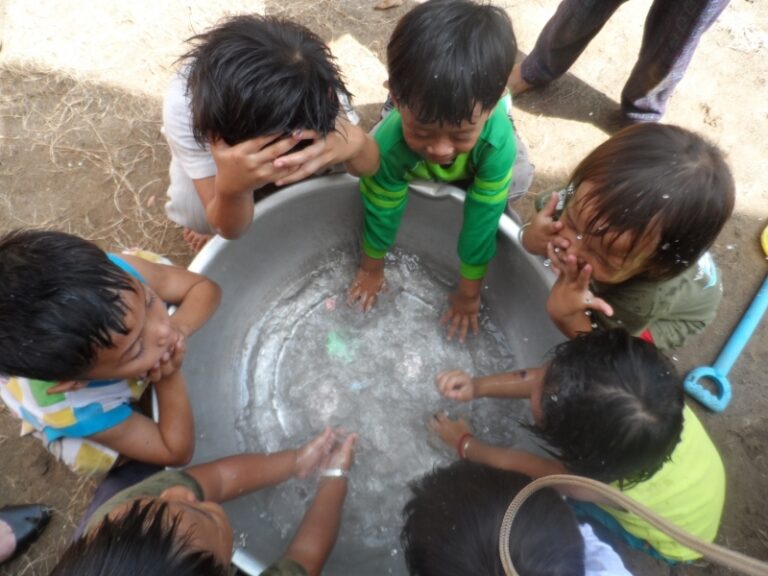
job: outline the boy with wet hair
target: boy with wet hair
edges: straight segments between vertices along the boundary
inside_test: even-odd
[[[466,461],[458,461],[447,467],[434,470],[411,484],[412,496],[403,509],[404,522],[401,537],[407,567],[411,576],[441,576],[448,574],[455,576],[505,576],[499,552],[499,543],[502,521],[510,503],[532,479],[521,474]],[[510,557],[518,574],[525,576],[630,576],[616,553],[597,538],[588,524],[578,524],[575,516],[563,499],[553,489],[544,489],[531,496],[518,512],[512,525],[508,544]]]
[[[374,135],[380,150],[379,170],[373,175],[362,177],[360,185],[364,207],[363,255],[357,274],[349,290],[349,301],[369,311],[384,283],[384,259],[395,240],[408,197],[408,182],[414,178],[468,184],[458,250],[461,263],[458,288],[450,297],[448,310],[442,321],[448,323],[448,338],[458,335],[462,342],[470,328],[477,333],[481,288],[488,264],[495,255],[498,223],[507,203],[518,148],[514,128],[507,114],[507,104],[502,97],[516,54],[516,43],[510,20],[501,8],[464,0],[431,0],[414,8],[398,22],[387,47],[387,61],[390,95],[396,109],[384,119]]]
[[[147,260],[155,255],[107,254],[95,245],[76,236],[54,231],[21,230],[7,234],[0,242],[0,395],[10,410],[22,420],[22,434],[31,433],[41,437],[49,451],[80,473],[106,472],[121,456],[160,465],[183,465],[191,459],[194,446],[193,418],[181,367],[186,350],[186,338],[199,329],[217,308],[220,295],[218,286],[206,278],[185,269]],[[158,422],[132,409],[131,404],[139,399],[150,382],[154,382],[159,408]],[[165,303],[179,306],[171,317]]]
[[[276,485],[293,477],[304,478],[319,468],[320,479],[314,498],[289,546],[281,558],[262,572],[261,576],[318,576],[333,548],[341,522],[343,505],[347,490],[347,477],[352,464],[357,435],[340,436],[341,431],[328,429],[298,448],[266,454],[250,453],[227,457],[181,470],[168,470],[151,473],[132,463],[132,470],[116,469],[99,488],[83,520],[77,537],[52,572],[50,576],[78,576],[84,574],[163,576],[214,576],[230,574],[229,564],[233,553],[233,527],[220,503],[237,498],[250,492]]]
[[[669,360],[655,346],[620,329],[591,331],[558,345],[549,365],[520,371],[473,378],[459,369],[439,374],[436,381],[439,391],[448,398],[464,401],[482,397],[529,399],[533,422],[530,430],[546,443],[550,459],[517,449],[491,446],[475,438],[464,420],[453,421],[441,412],[430,422],[446,444],[456,448],[462,458],[525,474],[535,478],[555,474],[570,473],[613,484],[627,495],[675,524],[706,541],[715,541],[725,498],[725,472],[719,453],[694,412],[685,406],[682,381]],[[577,505],[577,512],[601,523],[629,545],[667,562],[688,561],[701,556],[629,512],[596,502]],[[568,491],[568,496],[592,502],[593,495]]]
[[[546,305],[551,318],[568,338],[596,327],[622,327],[664,349],[680,347],[692,336],[702,331],[715,317],[722,295],[722,284],[715,263],[708,250],[731,215],[735,202],[734,179],[721,151],[697,134],[676,126],[651,123],[626,127],[595,148],[575,169],[568,186],[562,191],[542,195],[537,202],[540,211],[522,231],[522,242],[528,251],[549,258],[560,273]]]
[[[356,124],[357,118],[349,103],[350,97],[329,49],[318,36],[299,24],[279,18],[253,15],[241,15],[230,18],[214,28],[189,40],[194,46],[181,59],[186,63],[170,84],[163,106],[164,132],[171,150],[169,202],[165,205],[169,218],[187,229],[185,237],[193,248],[199,248],[209,234],[218,233],[227,238],[238,238],[248,229],[253,217],[254,192],[264,195],[272,184],[279,186],[298,181],[332,165],[346,162],[351,172],[362,173],[374,172],[378,158],[374,142]]]

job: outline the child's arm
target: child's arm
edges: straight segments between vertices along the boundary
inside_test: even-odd
[[[559,461],[549,458],[540,457],[530,453],[514,449],[495,447],[484,443],[471,436],[471,429],[463,419],[451,420],[443,411],[434,415],[430,422],[430,426],[448,446],[456,450],[465,458],[471,461],[502,469],[523,473],[533,478],[537,478],[554,474],[563,474],[567,473],[566,469]],[[460,440],[463,445],[458,447]]]
[[[340,525],[343,505],[347,490],[347,481],[345,477],[322,478],[315,496],[286,552],[285,556],[303,566],[310,576],[320,575],[324,564],[331,552],[336,540]],[[324,461],[323,468],[348,471],[352,463],[353,451],[357,437],[353,433]]]
[[[218,285],[206,277],[177,266],[153,263],[135,256],[120,255],[127,261],[143,276],[149,286],[164,302],[176,305],[177,309],[171,318],[171,324],[186,337],[198,330],[213,314],[219,305],[221,291]]]
[[[379,168],[379,151],[378,146],[372,137],[364,132],[363,129],[340,117],[336,122],[335,130],[324,137],[314,131],[304,131],[301,139],[310,139],[315,141],[305,149],[284,156],[275,160],[275,166],[282,169],[291,168],[296,170],[286,177],[280,179],[275,183],[281,186],[293,183],[311,176],[321,170],[336,164],[344,163],[348,171],[355,175],[373,175]]]
[[[178,370],[155,385],[159,409],[159,421],[156,423],[145,415],[134,412],[130,417],[116,426],[90,436],[90,439],[116,451],[125,457],[152,464],[171,466],[180,466],[189,462],[194,452],[194,427],[192,411],[182,373]]]
[[[593,309],[609,317],[613,315],[613,309],[606,301],[595,296],[589,288],[589,284],[592,270],[590,265],[585,265],[579,270],[576,257],[572,254],[567,256],[563,262],[557,279],[551,290],[546,306],[551,319],[560,330],[569,338],[573,338],[583,332],[590,332],[592,328],[591,314]],[[553,245],[548,243],[548,252],[551,259],[559,257],[554,251]]]
[[[207,500],[223,502],[260,489],[278,484],[294,476],[303,477],[310,473],[328,453],[334,441],[334,432],[327,427],[322,433],[299,448],[268,454],[243,454],[223,458],[204,464],[193,466],[184,471],[197,480]]]
[[[473,378],[465,372],[460,370],[445,371],[437,375],[436,384],[441,394],[447,398],[460,401],[467,401],[477,398],[485,397],[502,398],[529,398],[533,388],[543,377],[546,371],[546,367],[540,367]]]
[[[287,176],[295,171],[296,167],[278,167],[273,164],[275,160],[290,151],[303,137],[299,132],[289,136],[269,135],[255,138],[230,146],[221,140],[213,140],[209,146],[217,169],[216,176],[193,181],[201,201],[205,207],[209,224],[224,238],[233,239],[243,235],[252,222],[254,209],[253,191]]]

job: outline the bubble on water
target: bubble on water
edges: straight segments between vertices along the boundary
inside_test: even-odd
[[[669,242],[666,242],[660,246],[661,251],[665,251],[669,249],[671,245]]]
[[[549,267],[553,264],[552,263],[551,259],[547,258],[548,259],[544,259],[542,263],[544,267]]]
[[[555,394],[553,394],[549,397],[552,402],[558,402],[559,396]]]
[[[727,246],[726,244],[726,249],[730,251],[735,249],[737,247],[733,244],[728,244]]]
[[[397,556],[398,552],[399,551],[395,548],[392,548],[390,552],[390,556]]]
[[[592,329],[596,329],[598,328],[598,324],[596,323],[592,323],[591,326]]]
[[[670,195],[668,194],[663,194],[662,197],[662,199],[669,199],[670,197]]]

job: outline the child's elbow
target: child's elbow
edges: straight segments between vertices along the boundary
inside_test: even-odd
[[[189,464],[194,454],[194,449],[195,447],[194,436],[187,441],[169,451],[168,460],[164,465],[174,467],[180,467]]]

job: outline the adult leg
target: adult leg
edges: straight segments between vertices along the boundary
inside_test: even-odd
[[[622,93],[622,110],[627,119],[635,121],[658,121],[664,114],[667,102],[672,92],[685,73],[701,37],[717,18],[727,5],[730,0],[654,0],[646,20],[640,54]]]
[[[562,0],[555,13],[542,30],[532,51],[522,62],[520,70],[522,79],[527,83],[533,86],[546,84],[564,74],[577,59],[592,39],[616,10],[626,0]]]

